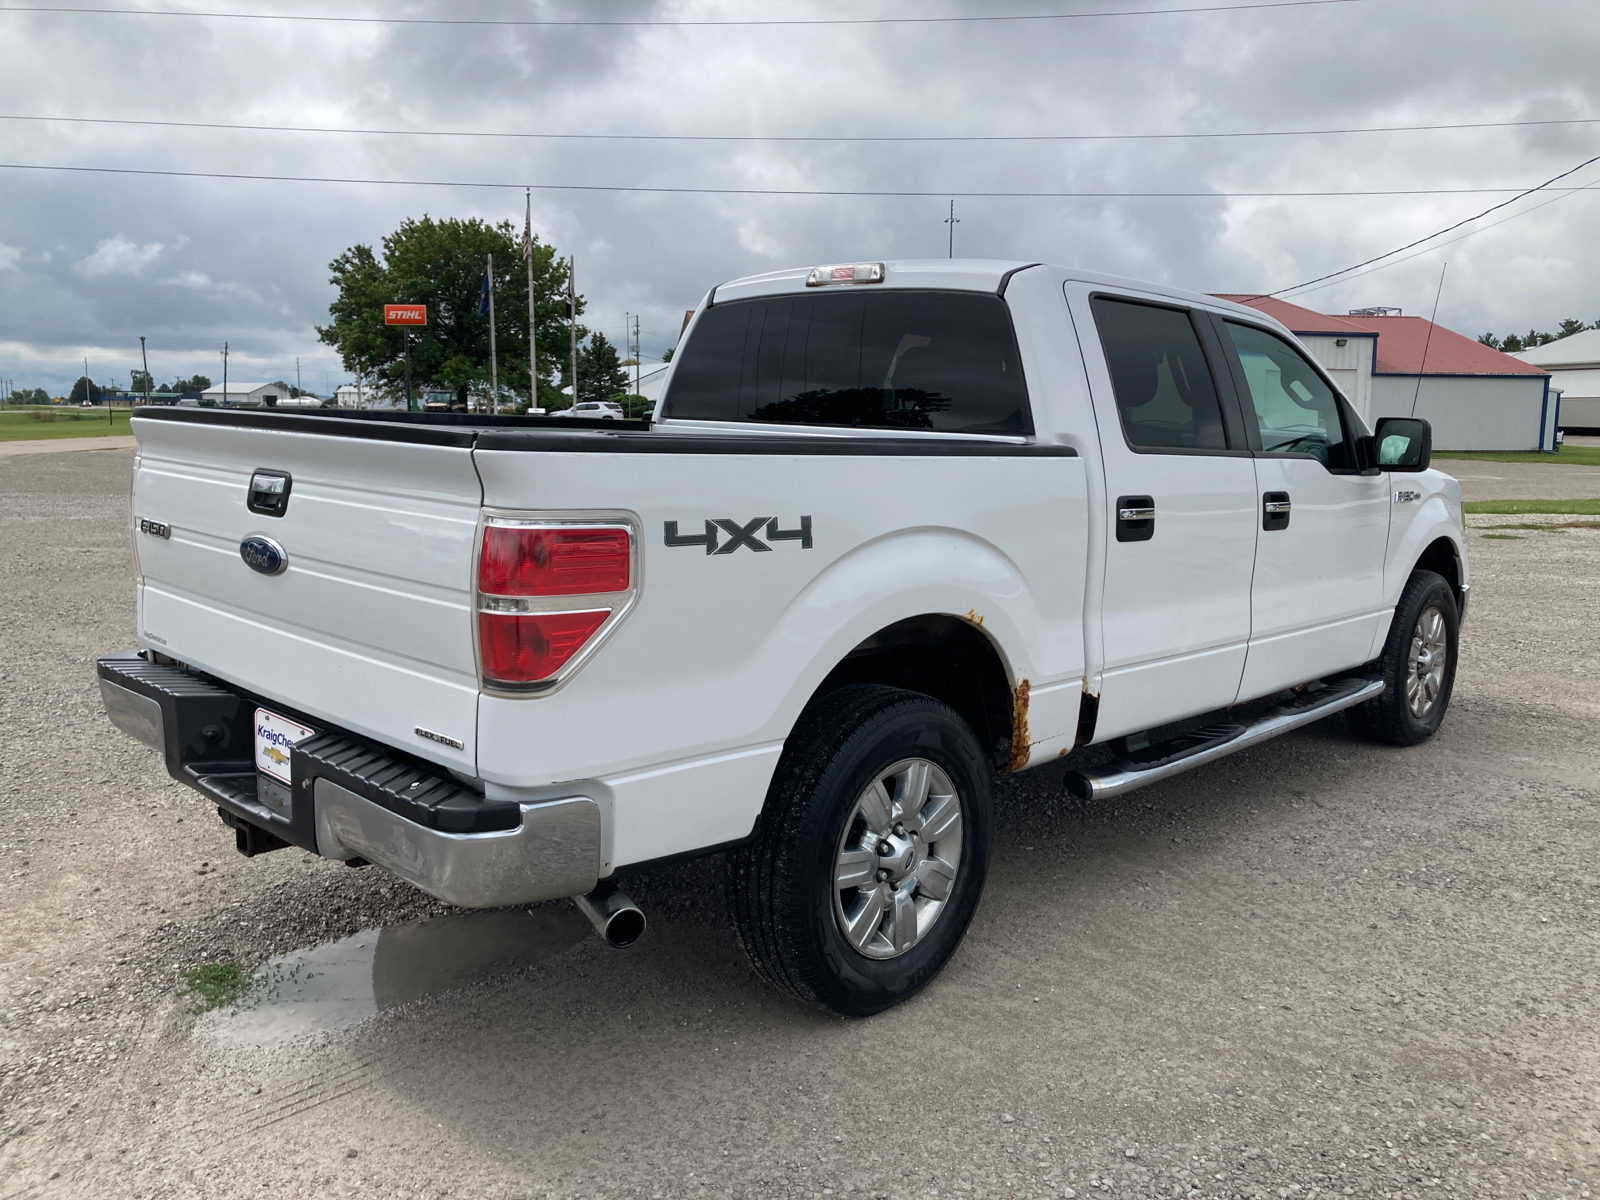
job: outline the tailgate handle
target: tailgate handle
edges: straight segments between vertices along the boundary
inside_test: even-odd
[[[1263,494],[1262,527],[1264,531],[1280,531],[1288,528],[1291,515],[1291,498],[1287,491],[1270,491]]]
[[[252,473],[247,498],[247,508],[251,512],[270,517],[281,517],[285,514],[292,485],[292,477],[286,472],[262,469]]]
[[[1156,512],[1153,497],[1148,495],[1118,496],[1116,504],[1116,540],[1120,542],[1133,542],[1150,540],[1154,534]]]

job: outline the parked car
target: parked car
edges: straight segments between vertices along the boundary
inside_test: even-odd
[[[625,414],[621,406],[613,402],[603,401],[599,402],[580,402],[565,409],[559,410],[549,415],[559,417],[581,417],[593,419],[623,419]]]
[[[714,287],[693,316],[652,426],[611,431],[394,416],[176,409],[140,411],[133,497],[140,648],[99,660],[102,694],[113,722],[162,751],[168,772],[213,803],[246,856],[291,845],[335,860],[375,863],[450,904],[490,907],[572,896],[613,945],[631,943],[645,924],[618,881],[654,862],[725,851],[739,939],[773,985],[842,1014],[868,1014],[907,998],[934,978],[965,934],[986,881],[995,777],[1067,758],[1066,786],[1080,797],[1114,797],[1343,711],[1359,733],[1400,746],[1431,737],[1449,706],[1469,582],[1459,485],[1431,467],[1427,422],[1387,417],[1372,432],[1288,330],[1257,311],[1191,292],[1038,264],[937,260],[835,265],[767,274]]]

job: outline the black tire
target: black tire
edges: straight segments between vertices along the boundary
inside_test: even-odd
[[[1400,598],[1378,666],[1387,686],[1383,695],[1347,711],[1351,728],[1365,738],[1396,746],[1413,746],[1432,736],[1440,726],[1451,697],[1457,662],[1459,611],[1455,592],[1444,578],[1431,571],[1417,570],[1412,574]],[[1442,679],[1424,713],[1414,712],[1408,694],[1411,678],[1411,653],[1423,616],[1434,609],[1442,619],[1445,649]]]
[[[773,985],[805,1001],[846,1016],[864,1016],[884,1010],[914,995],[937,974],[961,942],[982,893],[989,858],[992,769],[968,725],[947,705],[922,694],[876,685],[849,685],[818,698],[803,713],[784,748],[754,839],[731,858],[730,901],[740,941],[755,966]],[[960,859],[941,909],[915,943],[891,958],[870,957],[846,939],[834,907],[841,894],[836,885],[837,859],[850,831],[863,828],[856,807],[875,780],[904,760],[925,760],[938,768],[953,786],[960,806]],[[893,934],[892,910],[884,911]]]

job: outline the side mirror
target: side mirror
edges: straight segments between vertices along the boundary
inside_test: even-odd
[[[1378,420],[1373,440],[1376,464],[1381,470],[1405,473],[1415,473],[1428,469],[1431,461],[1431,424],[1424,419],[1409,417],[1386,417]]]

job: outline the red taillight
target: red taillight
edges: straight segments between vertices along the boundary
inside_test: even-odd
[[[632,605],[637,588],[633,563],[633,531],[626,522],[583,524],[492,516],[486,520],[479,550],[476,606],[479,661],[484,684],[516,692],[531,693],[549,690],[571,673]]]
[[[483,612],[478,613],[479,647],[484,677],[492,683],[529,684],[549,679],[559,671],[599,628],[610,614],[610,608],[591,611],[555,613],[517,613]]]
[[[627,591],[630,580],[630,532],[625,528],[536,527],[491,524],[486,527],[479,563],[478,588],[484,594],[507,596],[572,596]]]

